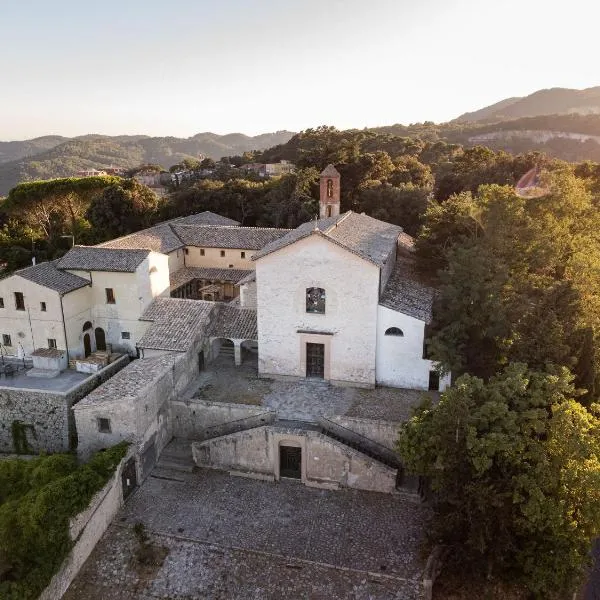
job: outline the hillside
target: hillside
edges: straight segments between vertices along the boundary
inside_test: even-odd
[[[287,142],[294,134],[286,130],[251,137],[238,133],[223,135],[205,132],[189,138],[136,136],[105,136],[93,134],[71,139],[52,136],[19,142],[0,142],[0,196],[5,194],[19,182],[40,179],[70,176],[83,169],[115,166],[129,168],[148,163],[159,164],[166,168],[188,157],[197,157],[202,154],[217,159],[223,156],[239,155],[246,151],[259,150]]]
[[[581,90],[564,88],[556,88],[540,90],[525,97],[517,97],[506,99],[477,111],[465,113],[458,117],[454,122],[496,122],[535,116],[567,114],[600,114],[600,87],[594,87]]]

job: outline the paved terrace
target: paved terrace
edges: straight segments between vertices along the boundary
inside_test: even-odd
[[[398,421],[404,421],[410,418],[412,410],[425,396],[429,395],[435,400],[439,397],[439,393],[383,387],[369,389],[331,386],[325,382],[312,380],[304,380],[292,382],[258,378],[255,356],[247,355],[241,367],[235,367],[232,363],[232,358],[223,356],[207,366],[207,371],[198,379],[195,397],[209,401],[261,405],[277,410],[280,419],[285,419],[310,421],[320,416],[344,415],[352,417]]]
[[[167,471],[150,477],[131,499],[104,536],[63,600],[237,599],[241,600],[294,599],[417,600],[423,565],[419,552],[425,508],[402,497],[350,490],[342,492],[312,489],[293,482],[271,483],[230,476],[218,472],[201,470],[190,475]],[[141,572],[135,566],[132,524],[143,522],[157,544],[169,550],[165,560],[151,572]]]
[[[65,393],[78,386],[83,381],[92,375],[88,373],[81,373],[71,369],[67,369],[54,378],[32,377],[28,377],[24,370],[7,377],[3,374],[0,378],[0,388],[37,390],[49,392],[56,392]]]

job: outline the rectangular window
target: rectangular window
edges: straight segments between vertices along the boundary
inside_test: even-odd
[[[189,254],[189,250],[190,249],[186,248],[185,247],[184,252],[187,256]]]
[[[123,331],[121,335],[122,335],[122,339],[126,339],[129,340],[130,338],[130,333],[131,332]]]
[[[97,423],[98,427],[98,431],[104,433],[111,433],[111,424],[110,419],[106,418],[98,418]]]
[[[3,297],[0,297],[0,308],[4,308],[4,301]]]
[[[8,334],[3,334],[2,337],[4,346],[10,346],[12,345],[11,340],[11,336]]]
[[[105,288],[106,296],[106,302],[109,304],[115,304],[115,299],[114,292],[112,288]]]
[[[246,255],[245,251],[241,251],[241,257],[243,260],[246,256]]]
[[[56,349],[57,347],[57,343],[56,339],[52,338],[50,338],[46,341],[48,341],[48,348],[52,349]]]
[[[220,251],[220,256],[223,257],[225,257],[225,251],[223,250]]]
[[[15,298],[15,305],[17,310],[21,310],[24,311],[25,309],[24,297],[23,293],[19,292],[15,292],[14,294]]]
[[[205,251],[204,249],[200,249],[200,254],[201,256],[205,256]]]
[[[40,308],[42,312],[46,312],[47,308],[46,306],[46,302],[41,302],[40,304]]]

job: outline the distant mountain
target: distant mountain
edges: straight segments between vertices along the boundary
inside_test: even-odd
[[[600,114],[600,87],[594,87],[581,90],[562,88],[555,88],[540,90],[525,97],[517,97],[506,99],[492,105],[473,112],[467,112],[457,118],[454,122],[496,122],[522,118],[550,115],[579,114],[585,115],[594,114]]]
[[[279,131],[274,133],[261,134],[253,137],[238,133],[220,135],[208,132],[201,133],[189,138],[137,136],[106,136],[93,134],[72,138],[50,136],[17,142],[0,142],[0,196],[5,195],[17,182],[58,177],[73,176],[80,170],[92,168],[100,169],[112,166],[130,168],[149,163],[162,165],[166,169],[186,158],[196,158],[203,155],[216,159],[226,156],[239,155],[246,151],[261,150],[287,142],[294,134],[288,131]]]

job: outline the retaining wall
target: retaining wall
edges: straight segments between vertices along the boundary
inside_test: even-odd
[[[128,453],[118,466],[111,480],[94,497],[86,509],[71,520],[70,527],[71,537],[75,544],[59,569],[37,600],[58,600],[62,597],[118,511],[123,504],[122,481],[121,476],[124,466],[131,457],[131,453]]]

